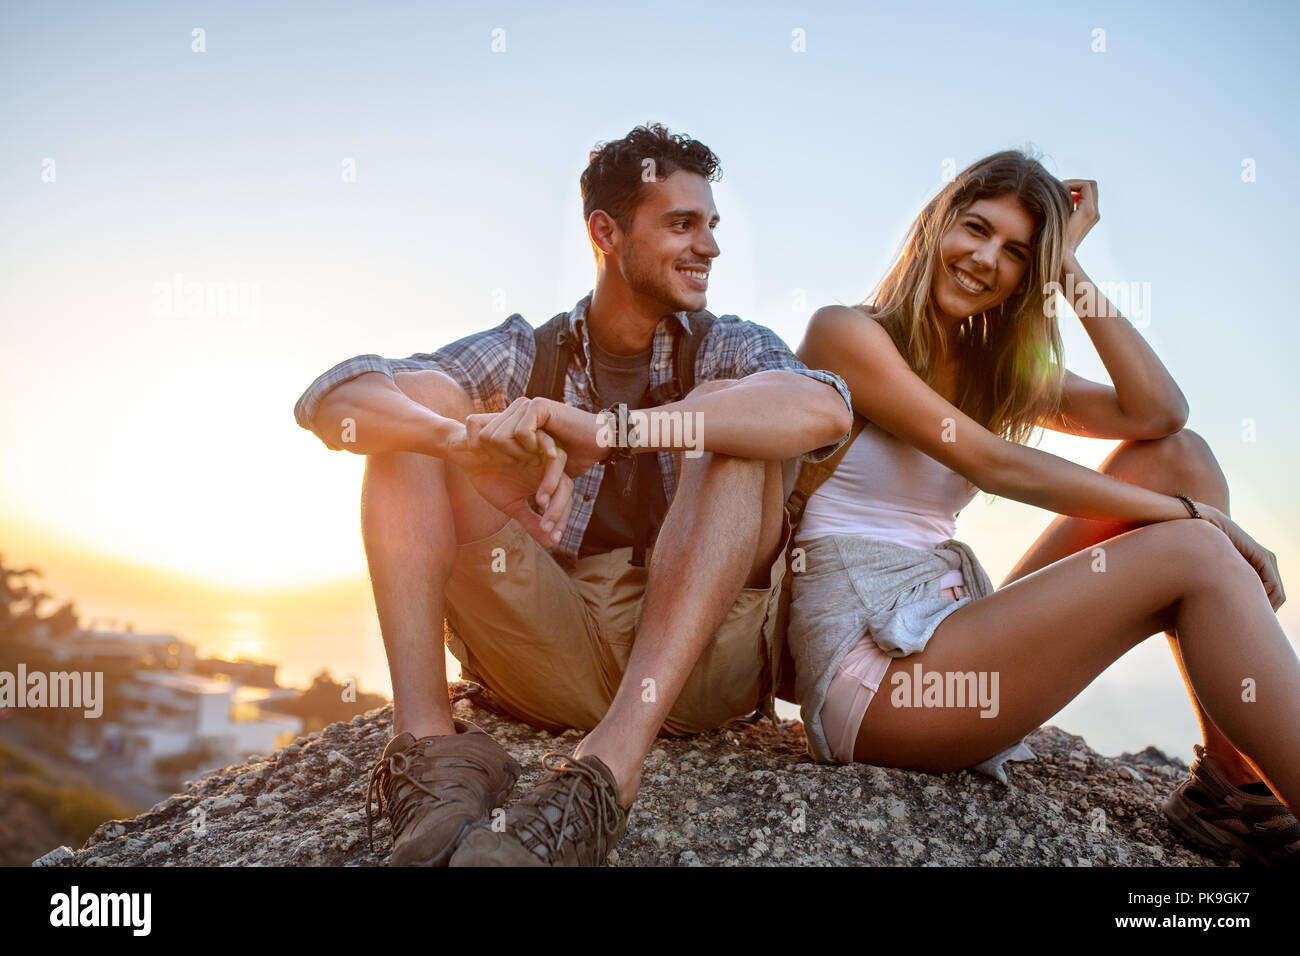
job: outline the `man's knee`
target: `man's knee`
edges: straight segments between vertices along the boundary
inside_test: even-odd
[[[428,535],[431,540],[437,537],[436,530],[444,527],[454,527],[448,508],[444,469],[438,460],[410,452],[389,452],[366,456],[361,493],[361,511],[363,539],[376,534],[389,535],[394,528],[404,528]]]
[[[725,495],[728,500],[751,500],[757,508],[763,500],[768,466],[774,463],[709,452],[705,452],[693,457],[680,451],[675,453],[678,467],[678,492],[692,496],[707,495]]]
[[[399,371],[393,377],[397,386],[408,398],[445,417],[463,421],[475,411],[472,400],[452,378],[437,370]]]

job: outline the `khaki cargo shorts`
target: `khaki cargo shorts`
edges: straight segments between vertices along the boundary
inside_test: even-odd
[[[648,570],[629,565],[630,547],[559,563],[512,519],[492,536],[461,545],[445,593],[445,641],[463,667],[463,676],[487,687],[506,709],[528,723],[552,730],[593,728],[608,710],[626,667],[634,641]],[[660,732],[670,735],[686,735],[716,728],[769,702],[779,654],[777,624],[790,528],[787,520],[765,588],[744,588],[694,667]]]

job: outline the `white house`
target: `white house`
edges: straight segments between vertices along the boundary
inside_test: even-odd
[[[170,634],[148,634],[125,631],[78,631],[68,637],[60,639],[45,638],[41,645],[58,660],[77,659],[121,660],[141,665],[181,671],[192,670],[196,657],[196,646]]]
[[[145,670],[135,672],[131,681],[120,688],[125,707],[122,725],[113,728],[122,741],[122,751],[145,770],[158,759],[206,748],[213,757],[205,764],[216,765],[241,760],[251,754],[272,752],[302,733],[302,718],[276,713],[268,708],[276,692],[258,688],[243,688],[233,682],[184,673]]]

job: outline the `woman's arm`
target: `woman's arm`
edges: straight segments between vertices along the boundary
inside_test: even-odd
[[[1180,430],[1187,421],[1188,407],[1183,393],[1143,337],[1095,285],[1079,265],[1075,253],[1084,236],[1099,219],[1097,185],[1094,181],[1068,180],[1063,183],[1081,196],[1067,226],[1064,272],[1071,305],[1092,342],[1114,386],[1092,382],[1066,371],[1060,416],[1041,422],[1044,427],[1089,437],[1112,439],[1159,439]]]
[[[1006,440],[992,433],[944,399],[911,370],[884,329],[876,321],[855,310],[834,305],[815,312],[797,355],[811,368],[823,368],[839,374],[848,385],[856,412],[949,467],[988,493],[1014,499],[1064,515],[1144,523],[1189,516],[1181,500],[1117,480],[1048,453]]]
[[[797,355],[811,368],[822,368],[839,374],[851,390],[853,409],[880,427],[951,468],[988,493],[1014,499],[1065,515],[1140,524],[1189,517],[1185,505],[1177,498],[1123,482],[1042,451],[1005,440],[982,427],[936,393],[910,369],[885,330],[875,320],[845,306],[829,306],[815,312]],[[1259,576],[1275,610],[1285,599],[1274,557],[1223,513],[1198,501],[1199,513],[1222,530]]]
[[[1182,415],[1170,413],[1168,418],[1156,418],[1161,412],[1153,405],[1145,421],[1125,412],[1114,387],[1083,378],[1068,370],[1063,370],[1062,400],[1059,413],[1042,418],[1040,426],[1059,432],[1093,438],[1129,440],[1157,439],[1176,433],[1186,422],[1185,404]]]

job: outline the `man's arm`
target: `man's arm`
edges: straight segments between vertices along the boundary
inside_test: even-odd
[[[549,435],[543,435],[529,454],[502,455],[490,447],[470,448],[465,422],[476,409],[503,407],[506,394],[523,392],[533,363],[534,340],[531,328],[517,314],[495,329],[469,336],[431,354],[419,354],[400,361],[365,355],[341,364],[318,378],[298,401],[294,414],[299,424],[313,431],[329,448],[365,455],[404,451],[439,457],[462,469],[484,500],[502,512],[520,520],[526,531],[547,548],[561,538],[572,508],[572,483],[565,473],[566,456]]]
[[[419,372],[400,372],[391,377],[378,372],[367,372],[330,390],[319,403],[311,429],[329,448],[365,455],[396,451],[408,451],[444,458],[452,442],[458,437],[463,440],[464,426],[453,414],[440,414],[451,409],[435,410],[411,399],[398,383],[399,378],[443,374],[437,371],[427,370]]]
[[[497,327],[465,337],[432,353],[416,354],[404,359],[386,359],[376,355],[357,356],[330,369],[313,382],[295,404],[295,418],[300,426],[312,431],[327,447],[364,455],[395,451],[408,451],[445,457],[449,442],[463,436],[463,421],[469,414],[505,408],[509,396],[524,392],[535,352],[532,328],[519,315],[512,315]],[[412,399],[403,385],[420,395],[443,394],[465,396],[445,407]],[[458,389],[422,389],[420,379],[425,376],[446,376]]]
[[[852,417],[847,402],[831,384],[793,371],[771,369],[750,374],[737,380],[724,380],[717,389],[693,393],[684,399],[648,410],[661,414],[671,427],[675,413],[694,417],[700,450],[753,459],[776,460],[795,458],[828,445],[833,450],[851,427]],[[648,429],[647,444],[636,447],[637,452],[682,449],[682,437],[669,428]]]
[[[773,332],[755,324],[723,317],[715,325],[700,361],[697,383],[717,383],[715,388],[696,391],[680,401],[634,412],[629,421],[641,420],[649,426],[638,432],[637,452],[668,450],[705,451],[763,460],[781,460],[803,456],[815,462],[832,454],[847,437],[852,421],[849,391],[841,378],[831,372],[808,369]],[[568,455],[568,475],[580,474],[610,452],[610,424],[601,416],[545,399],[518,400],[499,416],[473,415],[468,421],[471,445],[491,445],[504,454],[512,447],[531,452],[540,428],[560,440]]]
[[[715,321],[699,363],[697,382],[733,380],[727,387],[686,398],[681,404],[700,403],[696,411],[707,413],[705,446],[707,450],[760,459],[784,459],[802,456],[814,462],[830,456],[847,439],[853,416],[850,392],[842,379],[830,371],[809,369],[774,332],[764,326],[728,315]]]

